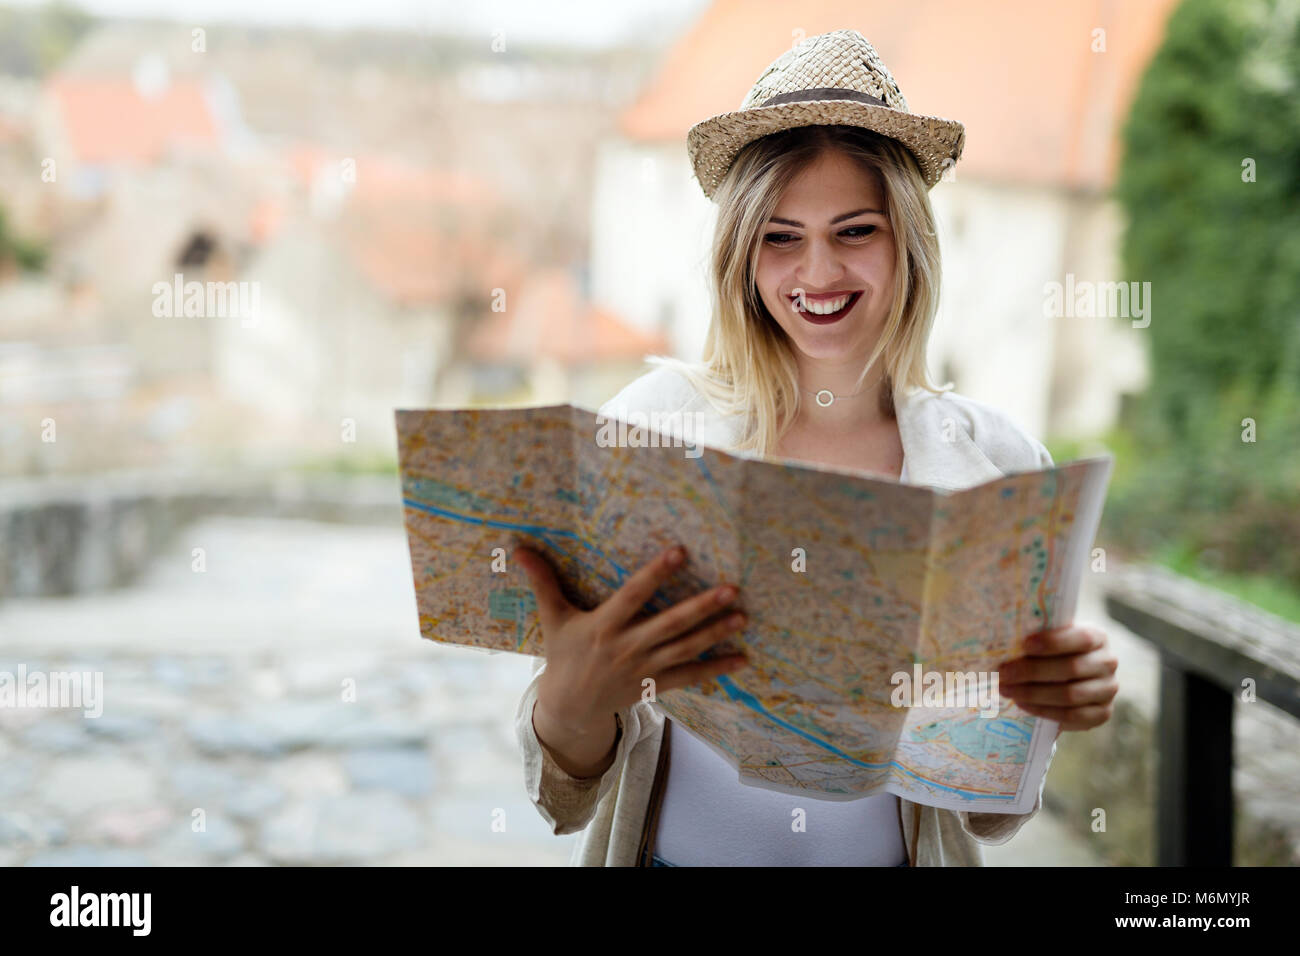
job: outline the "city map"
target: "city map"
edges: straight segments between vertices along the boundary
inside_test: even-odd
[[[1087,568],[1112,463],[1108,456],[1015,474],[957,491],[911,485],[852,472],[764,460],[698,444],[689,454],[672,441],[610,444],[597,438],[607,420],[581,407],[563,405],[530,408],[396,411],[403,503],[422,636],[440,642],[544,657],[544,641],[527,575],[509,557],[523,543],[546,555],[574,605],[594,608],[640,567],[674,544],[685,545],[689,558],[645,609],[656,612],[722,582],[738,585],[747,628],[711,652],[744,651],[751,666],[693,687],[666,691],[654,699],[655,706],[728,759],[743,783],[825,799],[853,799],[885,791],[931,806],[979,812],[1025,813],[1032,810],[1057,732],[1056,723],[1033,717],[990,690],[998,664],[1023,653],[1023,639],[1042,629],[1072,624],[1081,576]]]

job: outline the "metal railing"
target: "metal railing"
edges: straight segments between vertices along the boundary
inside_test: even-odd
[[[1223,593],[1154,565],[1127,565],[1118,567],[1112,566],[1101,578],[1108,615],[1157,648],[1161,660],[1157,746],[1159,765],[1157,779],[1156,863],[1162,866],[1230,866],[1233,860],[1234,804],[1232,784],[1234,703],[1238,698],[1262,700],[1300,719],[1300,627]]]

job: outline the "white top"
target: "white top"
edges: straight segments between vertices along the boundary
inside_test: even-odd
[[[907,861],[897,796],[880,794],[849,801],[823,800],[809,794],[797,796],[740,783],[736,768],[678,722],[671,723],[669,769],[652,852],[678,866],[897,866]]]
[[[678,866],[899,866],[908,859],[901,827],[898,798],[889,793],[848,801],[821,800],[810,794],[796,796],[740,783],[737,772],[723,756],[676,721],[671,728],[669,768],[652,852]],[[906,457],[898,480],[907,479]]]

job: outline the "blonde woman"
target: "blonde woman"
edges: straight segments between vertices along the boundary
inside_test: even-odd
[[[735,452],[852,468],[908,483],[957,488],[1053,463],[1045,448],[993,408],[928,382],[924,352],[937,303],[941,259],[928,191],[962,152],[963,130],[953,121],[911,114],[887,69],[862,34],[845,29],[809,39],[771,64],[738,110],[692,128],[688,142],[698,180],[719,208],[712,257],[714,311],[701,364],[664,359],[600,409],[623,418],[629,411],[698,417],[697,439]],[[1006,842],[1036,810],[1022,815],[947,811],[884,794],[843,802],[800,797],[744,785],[724,758],[641,699],[643,677],[652,676],[659,692],[696,684],[746,666],[739,654],[701,660],[701,654],[745,626],[737,588],[722,584],[647,618],[637,613],[691,557],[676,549],[636,571],[603,605],[580,610],[565,600],[552,569],[538,552],[522,547],[515,553],[533,584],[547,651],[521,701],[516,723],[530,798],[557,835],[583,831],[572,861],[584,865],[982,865],[980,845]],[[1089,730],[1110,718],[1117,662],[1102,631],[1070,626],[1033,636],[1027,655],[999,669],[1000,691],[1030,713],[1058,722],[1061,730]],[[794,807],[808,814],[804,833],[790,827]]]

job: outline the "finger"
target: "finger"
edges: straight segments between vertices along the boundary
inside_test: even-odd
[[[682,664],[692,662],[715,645],[742,631],[745,621],[745,615],[737,613],[725,617],[659,646],[647,660],[647,670],[651,673],[660,672]]]
[[[659,587],[685,563],[685,550],[681,548],[670,548],[644,565],[631,576],[604,602],[593,612],[602,616],[602,624],[613,627],[622,627],[650,601]],[[678,560],[673,560],[675,553]]]
[[[655,677],[655,685],[657,693],[689,686],[709,681],[717,677],[740,670],[748,665],[747,659],[742,655],[728,655],[703,661],[694,661],[671,668]]]
[[[656,647],[690,632],[711,616],[724,609],[736,599],[739,591],[734,586],[721,585],[684,600],[640,623],[631,633],[638,649],[647,653]]]
[[[1118,682],[1110,677],[1063,683],[1035,683],[1014,685],[1014,693],[998,692],[1020,704],[1067,707],[1078,707],[1088,705],[1109,703],[1118,692]]]
[[[564,596],[551,565],[544,555],[528,547],[520,545],[514,551],[512,557],[524,570],[528,577],[539,611],[539,616],[544,633],[549,632],[575,609]]]
[[[1111,704],[1091,705],[1079,708],[1068,708],[1033,705],[1020,707],[1026,712],[1040,718],[1056,721],[1060,726],[1058,731],[1080,731],[1093,729],[1109,720],[1114,709]]]
[[[1004,686],[1025,683],[1070,681],[1112,675],[1117,668],[1118,661],[1107,649],[1101,648],[1084,654],[1049,657],[1022,657],[1002,665],[998,670],[1000,684]]]
[[[1093,628],[1065,627],[1038,632],[1028,637],[1025,642],[1025,657],[1053,656],[1082,653],[1096,649],[1105,645],[1105,634]]]

